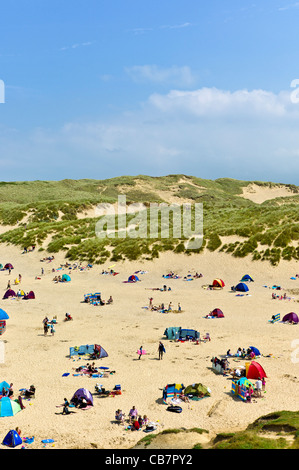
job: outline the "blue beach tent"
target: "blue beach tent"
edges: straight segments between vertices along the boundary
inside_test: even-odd
[[[245,274],[241,280],[241,282],[245,282],[249,281],[250,282],[254,282],[254,281],[251,277],[250,275],[246,274],[246,276]]]
[[[0,309],[0,320],[4,320],[9,319],[9,317],[7,313],[2,309]]]
[[[235,288],[236,291],[246,292],[249,291],[249,290],[248,286],[244,283],[243,284],[242,282],[238,284]]]
[[[10,430],[4,438],[2,444],[11,447],[15,447],[22,444],[22,439],[19,435],[15,430]]]

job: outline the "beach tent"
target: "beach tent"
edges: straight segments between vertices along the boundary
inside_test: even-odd
[[[19,435],[15,430],[10,430],[4,438],[2,444],[5,445],[9,447],[15,447],[22,444],[22,439]]]
[[[164,386],[163,393],[163,400],[165,400],[169,397],[171,397],[171,399],[174,395],[174,393],[179,394],[183,392],[184,388],[185,388],[183,384],[179,383],[180,384],[167,384],[165,388]]]
[[[3,266],[0,262],[0,270],[3,270]]]
[[[26,300],[35,299],[35,293],[32,291],[31,290],[28,294],[23,297],[23,300]]]
[[[252,382],[245,377],[243,377],[236,381],[237,385],[242,386],[246,386],[244,387],[248,388],[250,384],[254,389],[254,386]]]
[[[211,316],[219,318],[224,318],[224,314],[223,314],[222,310],[218,309],[220,308],[215,308],[210,314]]]
[[[131,275],[128,279],[128,281],[129,283],[141,281],[140,280],[136,275]]]
[[[5,294],[4,293],[3,299],[7,299],[12,297],[16,297],[16,293],[11,289],[8,289]]]
[[[291,322],[298,323],[299,319],[298,320],[298,315],[296,314],[297,313],[291,312],[287,314],[283,317],[282,322]]]
[[[255,379],[267,377],[265,372],[262,366],[258,363],[254,361],[252,361],[248,368],[248,370],[246,370],[246,378],[249,379]]]
[[[108,353],[106,352],[104,348],[97,344],[95,344],[94,347],[94,352],[99,353],[101,353],[97,357],[101,358],[106,357],[108,357]]]
[[[91,392],[84,388],[81,388],[77,390],[73,396],[73,397],[71,401],[76,398],[80,399],[84,398],[87,402],[89,405],[93,405],[93,398]]]
[[[251,282],[255,282],[254,281],[251,277],[251,276],[247,274],[243,276],[241,280],[241,282],[249,282],[247,281]]]
[[[238,284],[235,288],[236,291],[245,292],[249,291],[249,289],[247,285],[244,283],[242,282]]]
[[[5,270],[14,269],[13,265],[11,263],[7,263],[4,267]]]
[[[0,309],[0,320],[5,320],[9,319],[9,317],[7,313],[2,309]]]
[[[8,397],[2,397],[0,400],[0,417],[4,417],[13,416],[20,411],[21,411],[21,407],[19,403],[13,400],[12,400]]]
[[[252,350],[256,357],[257,356],[261,356],[261,355],[260,351],[256,348],[252,346],[248,347]]]
[[[99,345],[95,344],[87,345],[89,344],[85,345],[82,345],[78,347],[70,347],[70,357],[76,355],[83,355],[92,354],[96,351],[100,351],[100,358],[107,357],[108,357],[108,353]]]
[[[185,329],[181,328],[177,334],[176,340],[177,339],[183,339],[183,340],[188,338],[191,339],[199,339],[200,335],[199,332],[193,329]]]
[[[213,284],[212,283],[213,287],[222,288],[226,285],[225,284],[223,280],[219,279],[214,279]]]
[[[165,329],[164,334],[167,338],[168,339],[176,339],[177,335],[181,329],[181,327],[169,327]]]
[[[201,396],[202,394],[205,396],[210,396],[210,390],[204,385],[200,383],[195,383],[191,385],[190,385],[185,388],[184,393],[186,395]]]
[[[0,395],[2,395],[2,393],[3,387],[6,391],[8,390],[10,386],[6,381],[2,381],[0,384]]]
[[[62,281],[66,282],[70,282],[71,280],[70,276],[66,274],[63,274],[62,277]]]

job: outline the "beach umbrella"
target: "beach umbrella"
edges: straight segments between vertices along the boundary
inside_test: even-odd
[[[21,412],[21,407],[19,403],[10,399],[9,397],[2,397],[0,400],[0,417],[4,417],[13,416],[19,412],[20,410]]]

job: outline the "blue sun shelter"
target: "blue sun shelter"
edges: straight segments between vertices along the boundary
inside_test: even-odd
[[[69,282],[71,281],[71,277],[69,275],[65,274],[63,274],[62,278],[62,282]]]
[[[241,292],[245,292],[249,291],[249,289],[247,285],[244,283],[242,282],[238,284],[235,288],[236,291]]]
[[[22,439],[19,435],[15,430],[10,430],[4,438],[2,444],[7,446],[10,447],[15,447],[22,444]]]
[[[254,282],[254,281],[250,275],[247,274],[243,276],[241,280],[241,282]]]

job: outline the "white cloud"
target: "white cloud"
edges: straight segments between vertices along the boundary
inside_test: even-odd
[[[273,181],[299,184],[299,104],[291,103],[290,92],[286,91],[275,94],[264,90],[243,90],[229,91],[212,88],[202,88],[193,92],[173,90],[166,94],[153,94],[140,108],[130,112],[107,117],[102,115],[98,120],[83,123],[69,122],[57,130],[49,129],[39,129],[26,136],[10,135],[0,131],[0,146],[5,149],[6,159],[16,162],[13,178],[24,179],[30,178],[29,172],[34,168],[34,178],[51,179],[56,172],[56,178],[102,178],[126,174],[149,174],[154,176],[178,173],[190,174],[206,178],[229,177],[241,179]],[[5,180],[5,168],[1,168],[1,178]],[[11,178],[9,166],[6,173]]]
[[[195,78],[189,66],[174,66],[167,68],[163,68],[156,65],[144,65],[142,66],[134,66],[125,68],[126,73],[136,82],[150,82],[163,84],[164,83],[179,86],[185,87],[194,84]]]
[[[282,7],[279,7],[278,10],[281,11],[285,11],[287,10],[299,8],[299,2],[294,2],[296,3],[286,5]]]

